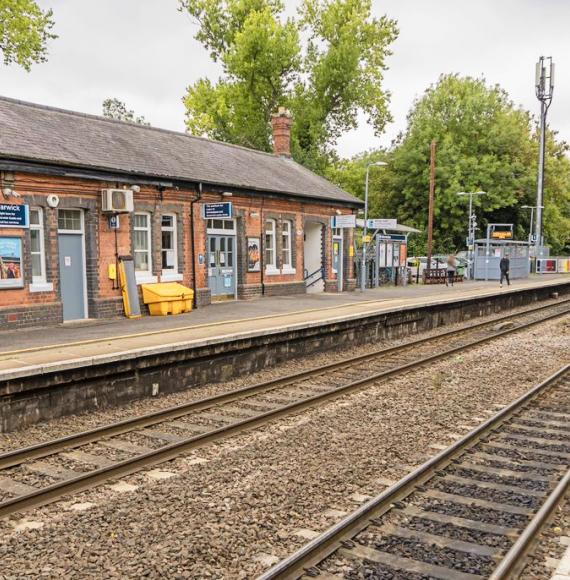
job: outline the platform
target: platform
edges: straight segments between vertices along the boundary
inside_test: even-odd
[[[86,321],[41,329],[16,330],[0,332],[0,381],[134,358],[243,338],[311,327],[333,322],[339,322],[381,313],[405,310],[411,307],[419,307],[520,292],[528,289],[566,284],[570,287],[570,276],[555,275],[547,277],[536,277],[499,288],[496,282],[464,282],[453,287],[413,285],[405,287],[389,287],[339,294],[310,294],[302,296],[264,298],[248,301],[215,304],[187,314],[174,317]]]

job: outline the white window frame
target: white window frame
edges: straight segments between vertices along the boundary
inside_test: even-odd
[[[140,211],[133,214],[133,232],[138,231],[142,231],[146,232],[148,249],[147,248],[148,258],[148,270],[136,270],[136,265],[135,254],[138,252],[143,252],[143,250],[136,250],[135,245],[135,236],[133,236],[133,257],[135,265],[135,276],[137,284],[146,283],[152,283],[157,282],[157,277],[152,275],[153,270],[152,259],[152,214],[149,212]],[[134,222],[136,216],[146,216],[147,220],[147,227],[144,228],[136,226]]]
[[[161,269],[161,281],[167,282],[168,281],[183,281],[183,275],[179,273],[178,252],[178,242],[177,219],[177,214],[173,213],[162,213],[161,218],[160,230],[161,236],[161,268],[162,266],[162,253],[164,249],[162,246],[162,233],[165,231],[172,232],[174,260],[174,268]],[[172,217],[172,226],[164,226],[162,222],[163,217]]]
[[[264,241],[264,265],[265,269],[268,274],[279,274],[279,270],[277,268],[277,251],[276,244],[277,240],[276,233],[276,220],[272,218],[268,218],[265,220]],[[267,238],[268,234],[271,238],[272,243],[271,246],[272,259],[269,263],[267,260]],[[267,228],[270,223],[270,229]]]
[[[297,272],[293,264],[293,237],[294,233],[293,222],[290,220],[284,220],[282,223],[282,272],[285,274],[293,274]],[[285,260],[285,254],[288,254],[288,261]]]
[[[47,283],[46,266],[45,243],[44,212],[41,207],[30,207],[30,256],[40,253],[40,262],[41,274],[37,276],[32,275],[32,282],[29,286],[29,292],[40,292],[53,291],[53,283]],[[39,252],[32,252],[31,245],[31,241],[32,231],[38,232],[40,249]],[[32,224],[31,213],[36,211],[38,214],[38,224]]]
[[[206,223],[206,229],[208,234],[221,235],[236,235],[236,228],[235,219],[231,218],[209,218]],[[215,221],[219,221],[223,222],[223,228],[217,228],[213,227]]]

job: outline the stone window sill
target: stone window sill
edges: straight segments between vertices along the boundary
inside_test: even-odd
[[[135,273],[136,284],[138,285],[143,284],[147,284],[156,283],[158,280],[157,276],[152,276],[145,273]]]
[[[40,282],[42,283],[36,282],[38,283],[33,283],[29,285],[29,292],[33,293],[44,292],[52,292],[53,290],[53,283]]]
[[[176,282],[183,281],[183,274],[173,272],[171,273],[163,273],[161,276],[161,282]]]

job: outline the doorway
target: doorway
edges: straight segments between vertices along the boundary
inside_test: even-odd
[[[344,276],[343,267],[343,240],[342,233],[338,234],[334,233],[332,240],[332,271],[336,274],[337,284],[337,292],[343,292],[343,280]]]
[[[212,298],[217,300],[234,299],[236,295],[236,251],[235,220],[219,220],[208,220],[207,235],[208,261],[208,284]]]
[[[319,223],[307,222],[305,226],[304,259],[304,266],[305,270],[304,275],[306,287],[308,293],[318,293],[324,291],[323,243],[323,225]]]
[[[60,291],[63,308],[63,317],[64,321],[83,319],[87,317],[86,273],[85,264],[84,215],[82,210],[74,209],[59,209],[58,214],[58,239],[59,257]]]

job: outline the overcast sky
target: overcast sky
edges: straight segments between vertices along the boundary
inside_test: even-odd
[[[53,8],[58,38],[50,43],[49,62],[32,67],[30,74],[15,66],[7,67],[0,64],[0,95],[100,115],[102,101],[108,97],[117,97],[157,127],[184,131],[184,109],[181,100],[187,86],[202,76],[217,77],[218,69],[210,61],[207,53],[193,38],[196,28],[189,16],[177,11],[178,0],[40,0],[39,5]],[[554,99],[549,115],[550,124],[565,140],[570,141],[570,42],[570,0],[374,0],[374,15],[386,14],[398,21],[400,34],[392,49],[384,84],[392,94],[390,109],[395,120],[380,138],[376,139],[363,118],[358,129],[344,136],[338,144],[341,155],[350,156],[380,144],[389,145],[394,136],[405,127],[405,117],[414,99],[443,73],[483,76],[490,82],[500,84],[516,103],[536,113],[539,106],[534,94],[534,65],[540,55],[553,56],[556,66],[556,82]],[[293,12],[298,0],[285,0],[288,12]]]

